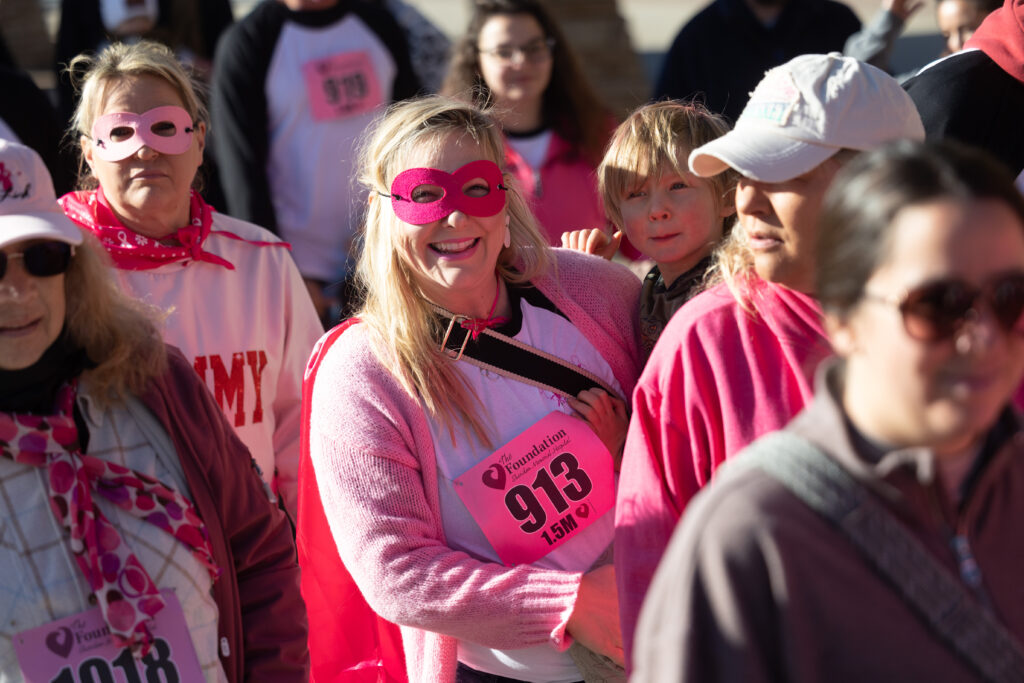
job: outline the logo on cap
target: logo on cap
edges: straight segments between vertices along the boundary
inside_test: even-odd
[[[0,188],[2,188],[2,193],[0,193],[0,202],[9,198],[16,199],[22,199],[28,197],[31,187],[31,183],[26,184],[25,188],[20,192],[15,192],[11,173],[1,161],[0,164]]]
[[[767,73],[765,77],[752,94],[742,116],[745,119],[755,119],[783,126],[787,125],[789,116],[800,100],[801,95],[800,91],[796,86],[791,73],[787,71],[776,69]]]

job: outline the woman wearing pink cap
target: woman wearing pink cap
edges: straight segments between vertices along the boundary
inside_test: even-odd
[[[0,639],[0,681],[202,681],[216,683],[262,680],[300,683],[308,679],[306,624],[289,526],[284,515],[269,502],[240,441],[182,354],[162,344],[149,308],[125,296],[114,283],[101,247],[66,217],[56,202],[50,178],[39,156],[26,147],[0,140],[0,515],[0,590],[3,594],[5,638]]]
[[[69,217],[98,238],[111,257],[127,292],[167,312],[163,326],[164,340],[181,348],[249,449],[266,482],[278,492],[288,511],[295,512],[302,372],[311,348],[322,329],[285,243],[258,227],[218,213],[204,202],[195,186],[206,142],[208,117],[188,74],[167,47],[144,41],[132,45],[114,44],[94,58],[81,56],[73,62],[73,72],[85,71],[73,125],[80,138],[83,163],[81,185],[90,189],[66,195],[60,200]]]
[[[365,151],[363,181],[370,191],[365,244],[356,274],[367,295],[357,323],[327,336],[314,356],[310,393],[309,449],[325,513],[340,555],[371,607],[400,628],[411,681],[577,681],[583,678],[578,662],[622,662],[613,573],[607,555],[613,532],[614,464],[625,437],[625,401],[639,371],[635,321],[639,282],[626,268],[588,255],[548,248],[510,175],[502,171],[503,141],[496,124],[472,106],[440,97],[399,104],[378,124]],[[317,581],[320,559],[308,552],[302,581]],[[306,519],[304,502],[299,521],[300,564]],[[323,652],[311,641],[314,675]]]

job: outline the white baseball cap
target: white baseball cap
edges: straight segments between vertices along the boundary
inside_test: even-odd
[[[924,140],[925,132],[919,115],[912,101],[896,80],[880,69],[836,53],[825,55],[802,55],[768,71],[751,96],[733,130],[721,137],[694,150],[688,159],[691,171],[701,177],[713,176],[731,167],[746,177],[765,182],[783,182],[809,172],[841,149],[867,150],[898,139]]]
[[[51,239],[77,245],[83,241],[80,228],[66,216],[57,202],[51,177],[39,155],[29,147],[11,141],[0,139],[0,247],[17,242],[34,239]]]

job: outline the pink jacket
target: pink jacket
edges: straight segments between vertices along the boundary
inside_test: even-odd
[[[540,169],[533,169],[508,143],[505,147],[507,171],[517,178],[522,193],[552,245],[561,246],[560,236],[563,232],[582,228],[604,228],[607,223],[597,187],[596,169],[581,157],[576,149],[552,130],[550,142]]]
[[[318,371],[311,404],[310,450],[324,506],[340,556],[374,611],[401,627],[410,682],[442,683],[454,680],[458,637],[504,649],[550,643],[561,649],[570,644],[564,628],[573,608],[581,574],[522,565],[512,568],[478,560],[447,547],[441,521],[436,460],[426,415],[420,402],[409,396],[371,351],[365,326],[357,325],[346,331],[327,352]],[[605,358],[624,391],[632,391],[640,366],[636,330],[640,281],[624,267],[576,252],[557,250],[557,271],[533,283],[564,313]]]
[[[782,428],[812,398],[814,368],[831,351],[822,326],[820,306],[809,296],[756,279],[749,286],[749,300],[756,313],[744,309],[725,285],[718,285],[687,302],[670,321],[656,345],[633,394],[633,412],[625,447],[616,508],[615,559],[623,637],[628,662],[631,658],[633,635],[642,601],[668,541],[689,500],[710,480],[716,467],[762,434]]]

